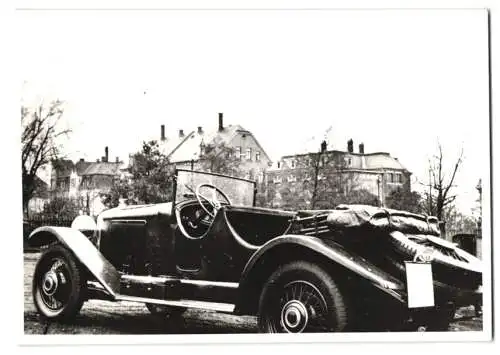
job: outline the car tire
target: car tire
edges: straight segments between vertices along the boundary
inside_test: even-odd
[[[151,314],[156,316],[163,317],[168,317],[170,318],[175,317],[179,317],[183,315],[187,309],[188,308],[182,307],[175,307],[164,305],[155,304],[149,303],[145,303],[146,307]]]
[[[346,303],[340,290],[329,273],[319,266],[313,263],[305,261],[295,261],[280,267],[272,273],[263,288],[259,302],[258,322],[259,332],[274,333],[287,332],[291,333],[310,332],[340,332],[346,328],[348,321],[348,315]]]
[[[86,298],[86,273],[84,268],[76,259],[71,251],[59,244],[55,244],[46,249],[39,260],[35,268],[32,285],[32,294],[35,307],[42,318],[49,320],[63,321],[74,318],[79,312]]]

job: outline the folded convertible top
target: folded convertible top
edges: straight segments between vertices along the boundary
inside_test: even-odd
[[[341,205],[333,210],[311,211],[301,211],[297,214],[301,217],[312,216],[326,216],[326,222],[332,229],[348,229],[369,228],[387,231],[398,231],[411,234],[428,234],[438,236],[440,235],[439,223],[436,217],[431,217],[423,215],[415,214],[409,212],[365,205]]]

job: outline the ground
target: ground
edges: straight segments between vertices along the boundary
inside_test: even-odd
[[[257,323],[254,317],[244,317],[212,312],[193,310],[188,310],[180,319],[163,319],[151,315],[143,304],[123,302],[117,303],[93,300],[85,303],[79,316],[69,324],[54,323],[48,324],[40,321],[33,304],[31,293],[31,284],[34,267],[40,255],[36,253],[24,253],[24,328],[25,334],[162,334],[171,334],[230,333],[257,333]],[[482,319],[474,316],[473,308],[467,308],[458,310],[455,321],[450,325],[450,331],[482,330]]]

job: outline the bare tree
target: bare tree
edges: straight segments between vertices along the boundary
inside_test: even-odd
[[[42,168],[52,160],[58,159],[60,153],[57,143],[57,138],[70,132],[70,129],[61,129],[59,123],[64,111],[62,101],[58,100],[52,102],[46,107],[42,104],[32,110],[21,105],[21,116],[22,134],[21,138],[22,146],[22,173],[23,195],[23,209],[27,214],[28,204],[35,191],[36,185],[36,177],[40,170]]]
[[[357,182],[357,175],[350,170],[344,153],[332,150],[328,152],[326,141],[322,141],[318,152],[304,154],[291,157],[285,157],[282,170],[283,185],[277,189],[273,189],[273,184],[268,181],[269,189],[279,191],[279,203],[285,208],[300,208],[323,209],[333,208],[340,204],[362,204],[379,205],[378,197],[366,190],[361,188]]]
[[[461,149],[459,156],[450,171],[445,171],[443,150],[441,145],[438,141],[438,153],[429,160],[429,179],[427,184],[423,184],[429,189],[425,193],[427,201],[427,214],[436,216],[440,221],[443,220],[445,208],[451,205],[455,200],[457,196],[452,194],[452,190],[456,176],[456,175],[463,160],[463,149]]]
[[[327,147],[326,141],[322,141],[319,152],[313,155],[309,155],[307,164],[311,166],[313,174],[312,180],[313,184],[312,188],[311,207],[313,210],[316,206],[318,197],[318,188],[319,182],[322,177],[320,174],[326,165],[325,159],[327,159],[326,151]]]

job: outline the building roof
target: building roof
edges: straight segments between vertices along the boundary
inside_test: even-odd
[[[365,154],[357,153],[350,153],[345,151],[333,150],[329,150],[324,154],[341,154],[346,156],[348,155],[351,159],[350,169],[372,170],[391,169],[408,171],[399,161],[397,158],[392,157],[389,153],[385,152],[363,153]],[[281,160],[302,157],[314,154],[318,152],[308,153],[292,155],[283,156]]]
[[[109,162],[98,162],[100,163],[94,162],[96,163],[89,163],[88,167],[80,174],[78,174],[84,176],[95,175],[116,175],[120,173],[120,171],[121,163]]]
[[[384,169],[382,168],[392,169],[407,170],[399,161],[398,159],[391,156],[387,153],[377,153],[373,154],[368,154],[364,156],[366,163],[366,168],[369,169]]]
[[[196,131],[189,132],[185,137],[176,139],[168,139],[159,142],[162,150],[167,156],[171,162],[181,162],[200,159],[201,145],[216,144],[222,144],[229,145],[235,136],[240,133],[244,133],[253,136],[251,132],[245,129],[240,125],[230,125],[225,127],[224,127],[222,131],[216,130],[199,133]],[[262,149],[262,153],[267,155]]]
[[[34,182],[35,188],[33,193],[33,197],[47,198],[48,196],[48,192],[49,188],[48,184],[41,179],[37,176],[35,174],[34,180]]]
[[[57,177],[60,178],[70,177],[72,173],[76,172],[77,176],[104,175],[115,175],[119,174],[122,163],[110,162],[89,162],[80,160],[76,164],[69,160],[61,159],[53,162],[54,169],[56,169]]]
[[[81,176],[93,163],[80,160],[75,165],[77,175]]]

